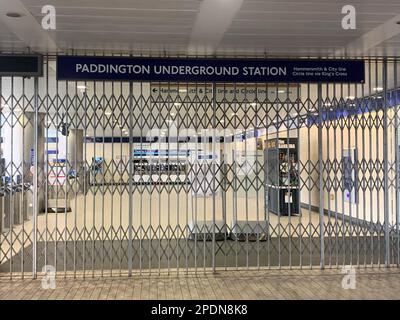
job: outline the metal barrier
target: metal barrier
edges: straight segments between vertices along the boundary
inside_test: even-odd
[[[53,265],[59,273],[88,276],[96,274],[144,274],[201,272],[248,268],[285,268],[304,267],[337,268],[348,264],[360,266],[399,266],[398,135],[398,110],[400,95],[397,77],[399,68],[397,59],[366,59],[366,82],[362,84],[273,84],[102,82],[56,81],[54,56],[44,58],[45,74],[43,78],[0,77],[1,128],[3,168],[1,174],[13,184],[21,176],[21,191],[1,193],[2,217],[0,240],[0,272],[8,275],[29,273],[35,276],[44,266]]]

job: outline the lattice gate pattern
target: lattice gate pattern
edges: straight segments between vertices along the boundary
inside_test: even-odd
[[[398,171],[399,139],[398,128],[400,92],[397,78],[399,67],[397,59],[370,59],[365,61],[366,79],[364,84],[182,83],[111,82],[87,82],[57,81],[55,56],[46,56],[44,60],[45,76],[40,78],[0,77],[0,98],[1,114],[0,273],[11,277],[38,276],[46,266],[54,267],[57,273],[91,276],[98,272],[105,275],[207,272],[249,268],[339,268],[346,265],[363,266],[399,266],[399,230]]]

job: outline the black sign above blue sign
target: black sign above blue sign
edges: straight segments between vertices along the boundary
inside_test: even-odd
[[[322,82],[331,83],[335,82],[344,83],[364,83],[364,60],[277,60],[261,59],[257,60],[235,59],[195,59],[110,57],[64,56],[59,56],[57,60],[57,80],[91,81],[90,80],[110,81],[114,80],[123,81],[179,82],[273,82],[294,83],[309,82],[318,83]]]
[[[39,77],[43,75],[43,70],[42,55],[0,55],[0,76],[6,76],[35,77]]]

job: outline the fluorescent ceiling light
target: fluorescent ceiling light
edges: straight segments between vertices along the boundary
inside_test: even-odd
[[[284,90],[278,90],[278,93],[286,93],[286,91]]]
[[[78,89],[82,89],[83,90],[87,88],[85,85],[77,85],[77,86]]]
[[[106,117],[107,116],[109,116],[113,113],[111,112],[105,112]]]
[[[381,87],[375,87],[374,86],[373,91],[381,91],[384,89]]]
[[[14,18],[19,18],[23,16],[23,14],[18,12],[7,12],[6,15],[7,17]]]
[[[186,93],[187,91],[187,89],[179,89],[179,92],[182,93]]]
[[[347,96],[346,99],[350,100],[354,100],[355,98],[355,96]]]

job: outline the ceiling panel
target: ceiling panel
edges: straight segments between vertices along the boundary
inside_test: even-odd
[[[341,26],[342,15],[341,10],[342,6],[348,4],[348,1],[336,0],[278,1],[245,0],[241,9],[227,31],[220,45],[219,51],[246,51],[249,46],[259,50],[263,48],[265,53],[281,55],[292,54],[298,52],[319,55],[328,54],[332,55],[339,49],[347,45],[400,13],[400,2],[391,0],[377,2],[372,0],[352,1],[351,4],[355,6],[357,26],[356,30],[343,30]]]
[[[57,12],[57,29],[49,34],[61,52],[73,49],[92,49],[102,51],[142,53],[165,54],[186,54],[190,43],[194,24],[201,8],[201,0],[26,0],[15,0],[22,2],[39,24],[42,18],[41,9],[43,5],[55,5]],[[342,30],[341,25],[341,7],[350,3],[346,0],[244,0],[242,6],[231,22],[215,50],[216,54],[242,54],[257,55],[261,54],[284,55],[331,55],[387,21],[400,14],[400,0],[355,0],[350,2],[357,9],[357,30]],[[0,25],[0,50],[4,51],[27,47],[12,32]],[[398,38],[382,42],[367,52],[395,52],[399,49]]]
[[[22,51],[24,50],[26,46],[24,42],[22,42],[19,38],[15,36],[15,34],[8,30],[4,24],[0,21],[0,52],[5,52]]]
[[[157,0],[135,1],[123,0],[112,1],[100,0],[73,1],[57,0],[23,0],[23,2],[39,23],[42,18],[41,7],[46,4],[51,4],[55,6],[57,11],[57,30],[50,33],[62,52],[65,48],[108,50],[114,51],[139,50],[143,52],[161,52],[168,50],[180,52],[186,48],[189,41],[193,22],[198,12],[199,1],[183,0],[179,1]]]

